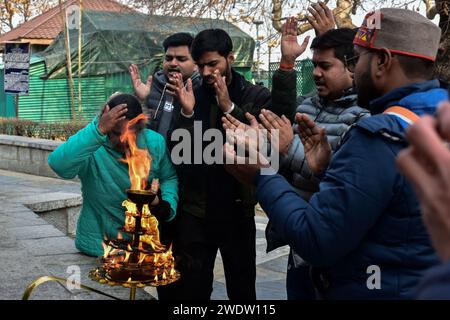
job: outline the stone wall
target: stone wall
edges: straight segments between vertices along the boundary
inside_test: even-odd
[[[57,141],[31,138],[19,136],[0,135],[0,169],[13,171],[36,175],[48,177],[57,177],[57,176],[48,165],[47,160],[50,153],[63,142]]]

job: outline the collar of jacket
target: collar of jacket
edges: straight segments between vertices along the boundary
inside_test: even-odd
[[[245,87],[246,82],[244,77],[234,70],[234,68],[231,68],[232,80],[228,88],[230,96],[235,95],[239,95]]]
[[[152,84],[157,90],[162,91],[167,83],[167,78],[163,71],[161,70],[154,74],[153,80],[153,84]],[[193,86],[193,88],[195,88],[201,85],[202,81],[201,77],[199,73],[200,72],[195,71],[192,75],[191,78]]]
[[[344,90],[342,96],[338,99],[332,101],[326,98],[317,95],[320,106],[326,108],[348,108],[348,107],[357,105],[357,95],[353,87]]]
[[[373,102],[379,103],[384,102],[385,106],[377,105],[378,108],[383,111],[389,107],[396,105],[406,108],[411,111],[420,116],[425,114],[432,115],[435,113],[436,109],[440,102],[447,100],[449,95],[447,89],[442,88],[442,84],[437,80],[432,80],[415,84],[397,89]],[[378,132],[392,140],[405,140],[405,129],[395,116],[382,113],[380,113],[360,120],[356,125],[373,133]]]
[[[405,106],[401,102],[404,98],[412,95],[413,94],[424,93],[429,91],[433,89],[437,89],[443,87],[439,80],[434,79],[432,80],[411,84],[393,90],[386,94],[370,102],[369,109],[372,115],[379,114],[391,106],[400,105]],[[428,101],[432,104],[433,104],[433,101]],[[416,95],[415,100],[419,97]],[[415,112],[414,110],[411,111]]]

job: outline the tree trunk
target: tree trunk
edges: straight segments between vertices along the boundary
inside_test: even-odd
[[[352,22],[351,14],[352,15],[355,4],[360,3],[353,0],[336,0],[336,8],[332,10],[335,20],[337,27],[340,28],[346,27],[349,28],[354,28],[356,27]],[[282,33],[282,10],[283,0],[272,0],[272,24],[275,30]],[[299,21],[298,31],[297,31],[299,35],[304,33],[312,29],[312,26],[306,21],[306,17],[304,13],[300,13],[296,16]],[[327,5],[328,0],[322,1]]]

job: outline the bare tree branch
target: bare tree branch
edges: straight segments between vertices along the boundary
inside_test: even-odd
[[[434,0],[423,0],[424,4],[425,2],[426,10],[426,14],[429,19],[434,19],[437,13],[438,13],[437,10]]]
[[[353,0],[337,0],[337,7],[332,10],[336,23],[338,27],[342,27],[355,28],[355,26],[352,22],[351,16],[353,11],[356,11],[356,6],[359,4],[359,0],[356,2]],[[272,11],[273,15],[272,22],[273,27],[279,32],[281,32],[283,16],[282,18],[282,10],[283,0],[272,0],[272,6],[273,10]],[[298,29],[298,34],[302,34],[312,29],[312,26],[307,22],[305,13],[300,13],[296,16],[300,22]],[[329,1],[324,1],[325,4]]]

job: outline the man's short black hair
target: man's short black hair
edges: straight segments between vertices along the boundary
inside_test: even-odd
[[[164,51],[166,52],[169,47],[173,47],[186,46],[190,49],[192,42],[194,38],[188,33],[180,32],[182,33],[177,33],[173,34],[166,38],[163,42]]]
[[[194,61],[198,61],[202,55],[206,52],[218,52],[221,56],[226,57],[232,52],[233,48],[233,44],[231,39],[227,32],[221,29],[208,29],[204,30],[197,34],[192,43],[191,50],[191,54]]]
[[[130,120],[134,118],[143,113],[142,111],[142,107],[139,101],[134,95],[123,93],[117,92],[110,97],[107,103],[107,104],[110,108],[111,109],[121,104],[127,104],[127,108],[128,110],[125,115],[126,119]]]
[[[313,40],[311,45],[311,49],[323,50],[326,49],[333,49],[335,57],[341,61],[342,61],[345,66],[347,60],[352,58],[355,56],[353,40],[354,40],[357,30],[358,29],[342,28],[337,29],[332,29],[317,37]]]

